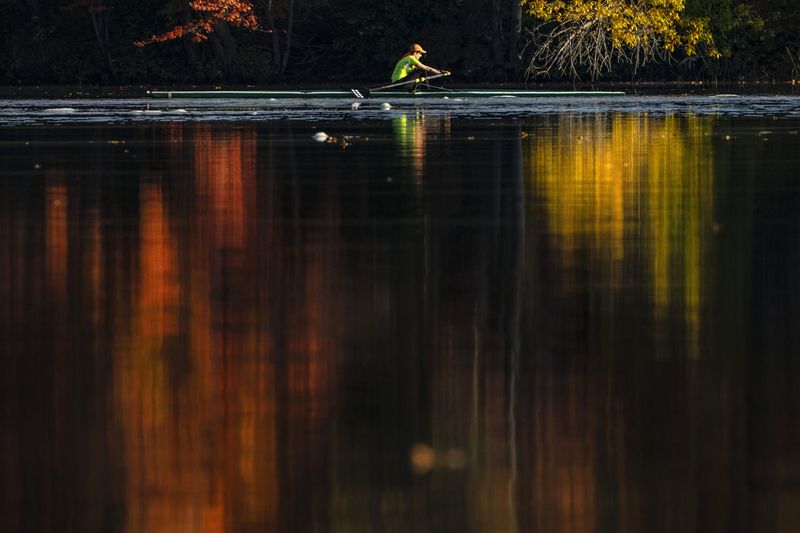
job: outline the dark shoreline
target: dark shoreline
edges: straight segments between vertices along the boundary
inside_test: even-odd
[[[562,83],[496,84],[469,84],[447,83],[451,87],[527,89],[556,90],[621,90],[634,95],[642,95],[717,94],[723,92],[754,95],[759,94],[800,95],[800,82],[608,82],[567,84]],[[300,90],[347,89],[343,84],[328,84],[288,85],[244,85],[238,84],[224,85],[202,84],[195,85],[109,86],[72,86],[46,85],[0,86],[0,99],[52,98],[130,98],[147,97],[149,90]]]

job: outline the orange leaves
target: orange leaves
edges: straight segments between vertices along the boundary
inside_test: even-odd
[[[259,26],[254,13],[252,4],[247,0],[193,0],[189,3],[193,10],[204,13],[206,17],[226,22],[235,26],[247,29],[255,29]]]
[[[214,31],[219,23],[224,22],[232,26],[252,30],[259,29],[258,21],[253,10],[253,6],[249,0],[192,0],[188,4],[196,15],[192,20],[184,24],[178,25],[159,35],[152,35],[149,39],[133,42],[135,46],[142,47],[153,43],[170,41],[190,34],[193,41],[198,42],[208,39],[208,35]]]

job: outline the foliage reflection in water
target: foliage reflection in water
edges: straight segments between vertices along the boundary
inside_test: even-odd
[[[319,145],[310,139],[319,124],[280,122],[255,125],[160,124],[148,126],[1,130],[0,223],[3,353],[2,528],[16,530],[209,531],[269,530],[560,531],[790,531],[800,526],[796,475],[800,452],[792,420],[797,417],[798,283],[799,188],[792,179],[800,166],[791,124],[713,117],[650,117],[646,115],[549,115],[511,121],[470,121],[415,112],[386,121],[325,124],[338,141]]]

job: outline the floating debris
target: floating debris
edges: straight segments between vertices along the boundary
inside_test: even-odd
[[[313,135],[313,139],[318,142],[324,142],[328,140],[329,136],[329,135],[324,132],[318,132]]]
[[[387,110],[391,109],[392,106],[387,102],[385,102],[381,104],[381,109],[383,110]]]

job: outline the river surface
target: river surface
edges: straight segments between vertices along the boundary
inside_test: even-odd
[[[711,97],[631,97],[604,99],[427,99],[395,102],[297,101],[3,100],[0,109],[0,531],[219,532],[725,532],[797,532],[800,520],[800,97]]]

